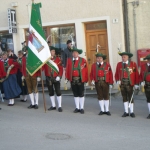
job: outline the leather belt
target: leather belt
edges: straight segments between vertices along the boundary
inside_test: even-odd
[[[104,81],[106,79],[103,77],[98,77],[98,81]]]

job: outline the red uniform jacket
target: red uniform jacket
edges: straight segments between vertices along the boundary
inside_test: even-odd
[[[6,74],[8,69],[11,65],[15,65],[14,66],[11,70],[9,74],[16,74],[17,72],[17,62],[13,59],[7,59],[9,60],[5,63],[4,61],[5,70]]]
[[[125,72],[124,70],[123,63],[121,62],[118,63],[116,68],[115,79],[117,81],[121,81],[123,77],[124,78],[129,78],[130,84],[130,85],[135,86],[133,85],[138,85],[139,83],[139,74],[137,66],[135,62],[131,61],[129,61],[128,65],[126,67]]]
[[[21,73],[22,71],[22,58],[19,58],[16,63],[18,64],[16,66],[18,71],[19,69]]]
[[[145,65],[144,63],[141,67],[140,78],[140,82],[141,82],[145,81],[150,82],[150,72],[148,72],[148,67],[147,62]]]
[[[4,78],[6,76],[5,67],[4,69],[4,64],[1,60],[0,62],[0,78]]]
[[[55,77],[59,76],[62,77],[63,72],[63,68],[61,64],[61,59],[58,57],[53,58],[55,59],[50,59],[52,60],[56,63],[59,69],[59,72],[58,73],[52,70],[52,68],[50,68],[46,63],[43,67],[42,70],[44,70],[45,74],[45,76],[50,76]]]
[[[74,61],[70,58],[68,58],[66,68],[66,79],[70,81],[72,81],[72,77],[74,76],[75,77],[79,76],[81,77],[81,81],[84,82],[88,82],[88,72],[87,63],[85,59],[80,57],[77,58],[79,59],[75,61],[75,65],[73,62]],[[74,66],[72,65],[74,64]]]
[[[98,81],[97,77],[104,77],[105,81],[110,84],[113,84],[113,75],[111,67],[109,63],[104,62],[103,65],[101,65],[100,69],[97,64],[98,63],[93,63],[92,68],[91,66],[90,78],[91,82],[93,79],[96,83]]]
[[[22,57],[22,74],[25,78],[27,76],[26,63],[26,57],[24,57],[26,56]],[[35,77],[41,76],[41,75],[40,71],[38,71],[32,76]]]

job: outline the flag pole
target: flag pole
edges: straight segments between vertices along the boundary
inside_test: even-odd
[[[41,76],[42,88],[43,98],[44,104],[44,108],[46,114],[46,103],[44,91],[44,85],[42,77],[42,68],[40,69],[41,71]]]

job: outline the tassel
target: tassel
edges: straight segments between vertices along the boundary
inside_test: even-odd
[[[144,94],[145,91],[144,86],[142,86],[141,89],[141,90]]]
[[[69,90],[67,88],[67,84],[64,85],[64,90]]]
[[[95,89],[93,88],[95,87],[91,86],[91,90]]]
[[[118,87],[118,91],[120,91],[120,84]]]

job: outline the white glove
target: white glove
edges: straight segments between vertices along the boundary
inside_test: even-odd
[[[93,79],[91,83],[93,85],[95,85],[95,81]]]
[[[145,85],[145,81],[143,81],[142,83],[141,81],[141,86],[144,86]]]
[[[109,88],[112,88],[112,85],[109,85]]]
[[[66,80],[65,78],[65,84],[69,83],[68,82],[67,78]]]
[[[88,83],[84,83],[85,86],[88,86]]]
[[[23,76],[20,78],[23,80],[26,78]]]
[[[56,81],[60,81],[60,77],[58,75],[56,78]]]
[[[137,89],[140,87],[138,85],[134,85],[134,88]]]
[[[117,84],[120,85],[121,83],[121,81],[117,81]]]
[[[37,80],[38,82],[42,80],[41,79],[40,77],[37,77]]]

